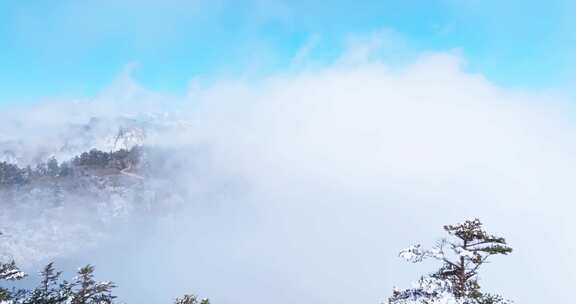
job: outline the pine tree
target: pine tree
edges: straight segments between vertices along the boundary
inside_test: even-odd
[[[4,162],[0,162],[0,187],[4,186],[8,186],[21,185],[27,182],[25,176],[23,169],[22,171],[18,166]]]
[[[112,295],[111,290],[116,287],[112,282],[104,281],[106,282],[98,282],[94,280],[94,266],[88,265],[79,270],[77,276],[71,286],[70,304],[111,304],[116,297]]]
[[[0,261],[0,281],[14,281],[23,279],[26,275],[17,267],[14,261],[8,263],[4,263]],[[19,299],[24,295],[24,291],[20,290],[8,289],[0,286],[0,303],[11,303],[15,300]],[[0,231],[0,236],[3,235]]]
[[[14,261],[8,263],[4,263],[0,262],[0,281],[14,281],[19,280],[25,277],[25,275],[16,265]],[[19,291],[7,289],[0,286],[0,303],[12,303],[8,301],[13,301],[20,298],[23,294],[23,291]]]
[[[60,166],[56,158],[52,157],[47,161],[46,166],[46,175],[50,176],[51,177],[58,177],[60,174],[60,170],[61,172]]]
[[[53,263],[49,263],[40,274],[41,276],[41,281],[38,287],[31,291],[23,302],[25,304],[57,304],[66,303],[71,295],[71,287],[69,283],[65,281],[63,282],[59,282],[62,273],[54,269]]]
[[[197,296],[188,294],[184,295],[184,296],[176,298],[175,302],[173,303],[178,304],[210,304],[209,300],[207,299],[203,299],[199,300]]]
[[[474,219],[458,224],[444,226],[444,230],[449,234],[449,238],[440,240],[433,249],[429,250],[422,249],[420,245],[415,245],[401,251],[400,256],[411,262],[421,262],[428,257],[440,261],[442,265],[439,270],[427,276],[421,278],[415,288],[403,290],[395,289],[392,297],[389,298],[389,304],[421,303],[425,304],[442,303],[469,304],[486,304],[509,303],[500,296],[482,292],[478,280],[478,272],[481,266],[485,264],[490,257],[496,255],[506,255],[512,252],[512,248],[508,246],[504,238],[488,234],[483,228],[480,220]]]

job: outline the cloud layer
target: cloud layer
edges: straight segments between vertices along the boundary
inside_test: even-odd
[[[489,230],[504,235],[516,250],[510,257],[500,258],[487,268],[483,284],[521,303],[560,302],[569,299],[565,292],[576,282],[573,272],[576,249],[569,232],[576,228],[572,220],[576,161],[575,125],[572,107],[560,97],[539,93],[517,91],[495,86],[481,76],[464,72],[461,57],[451,53],[423,54],[408,64],[393,67],[377,60],[342,60],[327,66],[274,75],[259,81],[223,81],[204,86],[193,86],[187,96],[176,98],[152,92],[128,80],[98,97],[69,107],[68,102],[50,103],[20,110],[18,119],[27,119],[40,112],[43,119],[29,119],[9,132],[34,141],[33,131],[69,122],[73,114],[116,116],[162,110],[190,123],[190,128],[156,137],[147,144],[165,147],[202,147],[209,156],[196,166],[192,177],[180,172],[173,182],[183,189],[215,182],[221,191],[189,202],[185,211],[162,218],[153,227],[128,229],[96,250],[80,254],[90,262],[94,258],[103,276],[111,277],[121,286],[120,293],[128,302],[160,302],[189,290],[211,297],[215,303],[251,302],[256,303],[378,303],[388,296],[393,285],[408,286],[424,269],[401,263],[396,251],[414,242],[431,243],[442,234],[440,226],[470,217],[481,217]],[[193,183],[205,174],[210,183]],[[165,156],[185,159],[189,154],[181,153]]]

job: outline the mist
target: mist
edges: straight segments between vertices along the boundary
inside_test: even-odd
[[[174,192],[177,203],[142,214],[134,211],[102,228],[99,222],[85,226],[102,236],[93,239],[91,230],[60,236],[73,241],[64,248],[43,250],[43,242],[34,243],[35,261],[23,261],[29,269],[52,259],[67,269],[87,263],[96,264],[98,277],[112,280],[119,285],[117,293],[126,303],[167,303],[182,293],[194,292],[216,303],[382,303],[390,294],[393,286],[408,286],[428,269],[402,262],[397,251],[414,243],[431,244],[443,234],[441,226],[472,217],[481,217],[488,231],[503,235],[515,250],[512,256],[494,259],[481,277],[488,290],[500,292],[519,303],[566,302],[570,298],[565,291],[575,284],[576,250],[570,231],[576,230],[573,183],[576,173],[576,124],[570,100],[556,94],[501,87],[480,75],[467,72],[464,58],[452,52],[423,54],[398,67],[377,59],[341,60],[323,66],[308,66],[258,79],[223,80],[199,85],[192,84],[186,96],[171,96],[142,87],[125,72],[98,96],[68,100],[48,100],[32,105],[4,109],[0,114],[1,142],[20,142],[30,161],[50,152],[71,124],[85,122],[94,117],[142,117],[153,113],[180,124],[155,129],[144,144],[158,148],[157,174],[144,185],[162,182],[158,188]],[[67,227],[68,210],[56,217],[47,216],[50,227]],[[42,229],[20,216],[17,223],[41,234]],[[98,145],[90,141],[82,147]]]

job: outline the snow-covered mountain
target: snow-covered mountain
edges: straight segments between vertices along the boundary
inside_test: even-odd
[[[63,126],[50,132],[39,141],[37,137],[18,134],[11,137],[0,133],[0,161],[24,166],[37,164],[53,157],[62,162],[82,153],[94,149],[109,152],[123,149],[128,150],[136,146],[140,146],[149,143],[153,143],[156,139],[161,138],[167,134],[186,132],[190,130],[191,124],[167,114],[150,114],[142,116],[124,116],[112,118],[94,117],[83,123],[69,124]]]
[[[48,135],[53,140],[38,142],[31,141],[26,137],[0,141],[0,172],[0,191],[0,230],[3,234],[0,244],[0,252],[6,252],[21,263],[28,263],[69,253],[77,249],[76,244],[88,246],[105,237],[112,226],[143,214],[149,217],[170,213],[202,195],[197,189],[206,189],[210,187],[197,187],[193,194],[177,180],[177,176],[194,176],[190,169],[201,158],[186,152],[186,158],[179,157],[176,150],[158,145],[158,139],[170,134],[188,132],[190,125],[165,115],[151,115],[143,117],[93,118],[85,123],[67,125],[55,135]],[[3,175],[19,170],[25,178],[13,183],[2,183]],[[99,161],[99,157],[104,157],[104,163],[91,162],[90,156]],[[45,163],[51,157],[58,161],[53,164]],[[99,151],[93,153],[86,153],[95,149]],[[29,164],[33,169],[26,169]]]

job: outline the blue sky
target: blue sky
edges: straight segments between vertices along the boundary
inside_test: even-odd
[[[421,271],[400,264],[395,252],[413,241],[431,241],[439,235],[431,229],[467,217],[481,216],[496,231],[502,231],[517,250],[509,261],[488,270],[490,286],[503,291],[518,303],[569,303],[567,290],[576,284],[576,274],[563,271],[576,268],[576,245],[573,241],[576,167],[576,103],[566,104],[564,94],[576,101],[576,1],[412,0],[393,1],[139,0],[0,0],[0,143],[16,144],[32,162],[68,145],[66,134],[95,117],[124,118],[178,111],[178,115],[156,116],[163,131],[145,142],[167,152],[167,159],[182,157],[195,167],[170,178],[170,184],[195,200],[177,219],[150,226],[156,233],[142,234],[140,229],[120,235],[143,241],[140,247],[103,244],[98,254],[89,249],[83,254],[119,284],[121,292],[133,302],[160,302],[188,290],[215,298],[215,303],[236,303],[238,298],[251,299],[253,303],[292,303],[307,299],[311,303],[381,303],[395,283],[406,287]],[[389,65],[406,65],[401,69],[388,70],[378,62],[343,67],[333,63],[351,46],[369,46],[375,41],[383,43],[374,55]],[[167,281],[166,277],[181,278],[183,266],[206,275]],[[47,256],[63,247],[77,248],[66,242],[48,242]],[[34,256],[44,244],[31,232]],[[536,246],[526,235],[548,240],[546,246]],[[321,68],[299,70],[299,62]],[[86,245],[85,238],[61,237]],[[200,152],[199,161],[187,160]],[[30,107],[11,106],[38,102]],[[198,78],[200,86],[189,89]]]
[[[493,1],[489,0],[395,1],[243,1],[182,1],[178,0],[150,1],[124,0],[77,1],[41,0],[31,1],[1,0],[0,8],[0,102],[32,101],[47,97],[92,96],[107,85],[128,64],[137,64],[134,76],[138,82],[152,89],[179,94],[184,93],[192,78],[237,77],[241,75],[262,75],[286,69],[301,49],[310,46],[309,56],[320,62],[330,62],[343,50],[349,37],[360,37],[383,31],[393,32],[403,46],[391,48],[386,54],[392,60],[410,52],[459,49],[467,60],[467,70],[484,74],[490,80],[501,85],[534,89],[558,89],[568,91],[575,84],[576,50],[576,5],[570,1]]]

